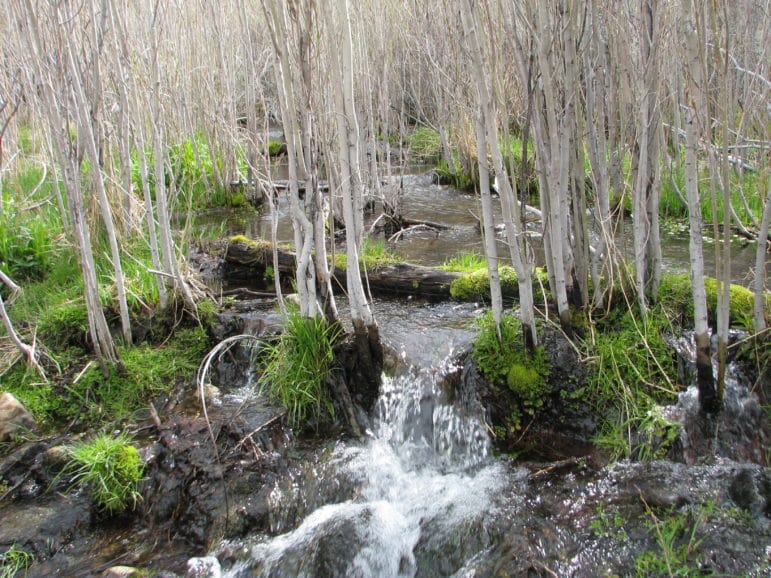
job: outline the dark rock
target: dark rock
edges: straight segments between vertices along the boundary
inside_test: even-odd
[[[729,489],[729,494],[731,498],[738,507],[746,510],[755,517],[757,517],[764,513],[768,514],[771,503],[771,479],[765,472],[761,472],[748,468],[744,468],[739,471],[731,482]]]

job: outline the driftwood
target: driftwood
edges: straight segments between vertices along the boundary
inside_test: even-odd
[[[406,263],[398,263],[370,269],[362,272],[363,283],[369,288],[373,295],[386,296],[409,296],[427,299],[433,301],[451,300],[450,285],[463,274],[445,271],[441,269]],[[272,268],[272,247],[267,243],[259,242],[237,241],[230,244],[226,252],[225,259],[227,265],[225,274],[228,279],[260,279],[268,266]],[[282,274],[291,276],[295,274],[295,255],[290,249],[278,248],[279,269]],[[346,289],[346,270],[336,267],[333,273],[334,283],[337,288]],[[515,292],[505,291],[504,298],[516,298]]]

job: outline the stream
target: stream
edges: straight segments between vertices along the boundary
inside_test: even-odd
[[[511,458],[493,455],[482,408],[472,396],[464,395],[457,353],[468,347],[475,333],[473,321],[482,312],[473,305],[405,303],[387,300],[374,301],[383,337],[401,361],[393,377],[386,375],[366,439],[333,441],[304,457],[300,466],[270,489],[271,529],[217,543],[207,556],[188,561],[189,575],[203,577],[408,577],[660,575],[661,570],[640,573],[638,560],[661,549],[653,521],[674,514],[693,526],[694,541],[688,574],[768,576],[771,547],[771,479],[767,468],[734,460],[731,447],[716,448],[717,460],[693,465],[672,462],[595,464],[591,457],[539,463],[519,463]],[[757,403],[732,372],[726,397],[726,413],[735,424],[757,423]],[[691,387],[669,411],[680,412],[684,424],[698,412]],[[682,436],[699,435],[691,422]]]
[[[53,475],[59,449],[46,440],[23,444],[0,462],[0,475],[19,485],[19,498],[1,509],[0,545],[21,544],[37,556],[27,576],[104,576],[115,567],[133,566],[160,578],[279,577],[331,577],[644,576],[771,576],[771,475],[765,438],[768,413],[737,366],[730,365],[725,408],[716,422],[706,423],[699,416],[694,386],[680,393],[678,403],[660,409],[671,420],[681,423],[680,454],[672,461],[606,463],[587,446],[527,461],[495,454],[490,439],[490,426],[462,354],[470,348],[482,307],[468,303],[424,303],[417,300],[375,299],[372,306],[389,353],[388,369],[364,439],[294,439],[256,386],[249,356],[242,352],[219,368],[209,414],[216,430],[204,419],[193,387],[183,387],[166,403],[161,424],[137,424],[151,433],[141,451],[147,467],[141,511],[126,519],[106,520],[90,507],[87,493],[75,492]],[[461,251],[481,250],[475,215],[479,213],[476,197],[433,184],[428,176],[407,175],[402,206],[407,217],[452,225],[446,232],[413,232],[388,247],[407,261],[434,266]],[[193,226],[216,236],[232,234],[269,238],[269,217],[249,209],[196,216]],[[277,331],[281,324],[270,300],[236,301],[219,317],[226,333]],[[686,267],[687,238],[676,232],[664,245],[664,269],[680,271]],[[754,245],[737,246],[733,261],[735,282],[743,282],[754,258]],[[285,204],[280,205],[279,240],[292,239]],[[674,344],[688,370],[693,354],[686,339]],[[554,383],[555,390],[566,390],[572,376],[564,374],[564,383]],[[338,301],[346,325],[345,300]]]
[[[421,166],[411,166],[403,178],[403,191],[399,201],[404,218],[441,224],[450,227],[443,231],[414,230],[387,244],[388,248],[406,262],[435,267],[459,253],[474,251],[482,255],[483,247],[478,225],[481,209],[478,196],[434,183],[432,176]],[[216,210],[199,214],[194,217],[193,228],[204,236],[243,235],[255,239],[270,239],[271,218],[267,209],[261,210],[256,216],[253,208],[244,208],[236,210]],[[689,238],[687,228],[663,223],[662,228],[662,271],[683,273],[689,271]],[[753,281],[748,272],[755,268],[756,244],[735,236],[732,240],[731,274],[732,282],[747,286]],[[293,236],[287,197],[282,194],[277,211],[278,222],[277,235],[279,242],[292,242]],[[705,240],[704,258],[706,275],[715,275],[715,252],[710,250],[711,240],[708,236]],[[541,265],[543,259],[537,227],[534,223],[530,229],[537,265]],[[495,196],[493,200],[494,220],[499,229],[503,223],[499,199]],[[503,263],[508,260],[508,248],[503,239],[499,238],[498,253]],[[630,239],[625,243],[619,239],[617,243],[631,259],[633,250]],[[631,238],[631,220],[627,229],[627,236]],[[368,223],[378,216],[368,215]]]

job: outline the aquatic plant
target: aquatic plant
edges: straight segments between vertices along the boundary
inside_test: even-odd
[[[70,460],[65,468],[65,473],[74,473],[73,481],[88,488],[94,503],[97,507],[113,514],[135,509],[141,498],[138,487],[144,473],[139,453],[126,435],[112,436],[108,434],[101,434],[91,441],[78,443],[69,448]]]
[[[705,533],[715,510],[715,504],[709,503],[687,507],[682,511],[668,509],[658,516],[646,502],[645,507],[650,521],[646,524],[658,547],[658,550],[648,550],[638,556],[635,561],[635,575],[641,578],[651,576],[689,576],[704,575],[697,558],[697,550],[703,538],[698,535]]]
[[[417,126],[413,132],[408,135],[406,141],[411,155],[416,158],[419,158],[424,160],[439,157],[441,153],[441,138],[439,132],[426,126]]]
[[[474,251],[469,252],[461,252],[452,257],[445,260],[443,264],[438,267],[441,269],[450,272],[458,272],[471,273],[486,268],[486,259],[481,255]]]

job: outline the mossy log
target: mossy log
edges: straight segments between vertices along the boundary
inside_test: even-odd
[[[375,296],[409,296],[435,301],[452,300],[478,300],[481,296],[477,290],[466,295],[458,292],[457,287],[469,274],[445,271],[439,268],[406,263],[395,264],[383,265],[362,272],[363,281]],[[242,237],[232,238],[226,252],[225,259],[227,264],[225,275],[228,281],[248,281],[262,278],[267,267],[273,267],[271,245],[266,242],[249,240]],[[295,272],[295,256],[292,250],[279,247],[277,254],[280,274],[293,276]],[[334,284],[339,288],[344,289],[346,285],[346,269],[337,266],[334,270]],[[504,298],[513,299],[517,296],[516,283],[505,287]]]

